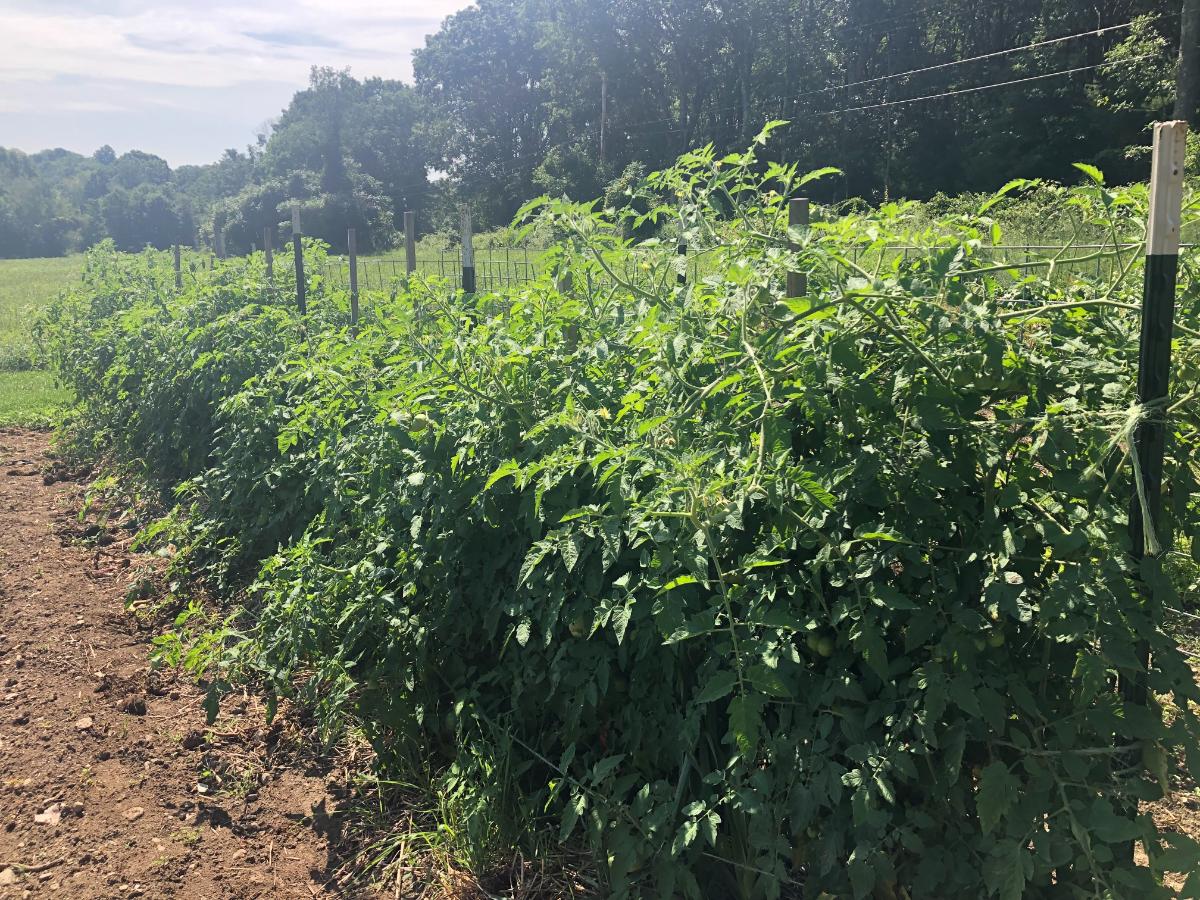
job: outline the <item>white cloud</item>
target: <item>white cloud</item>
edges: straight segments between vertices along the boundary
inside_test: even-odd
[[[252,5],[219,0],[204,4],[171,0],[0,0],[0,112],[34,117],[41,123],[36,136],[44,140],[49,119],[62,118],[63,145],[71,143],[71,114],[125,111],[150,116],[167,106],[212,116],[210,97],[238,97],[237,103],[255,111],[239,110],[228,118],[242,123],[250,116],[260,122],[278,114],[279,85],[303,86],[313,65],[348,67],[357,75],[411,79],[411,53],[451,13],[470,4],[468,0],[425,0],[421,3],[344,0],[336,4],[319,0],[262,0]],[[39,150],[18,132],[21,118],[0,121],[0,145]],[[227,131],[220,120],[196,124],[209,132],[205,138]],[[248,133],[239,140],[223,139],[223,146],[244,144],[254,137]],[[113,134],[114,147],[122,137]]]
[[[157,5],[114,13],[65,8],[17,9],[3,12],[4,29],[0,36],[0,79],[48,80],[64,73],[198,87],[219,87],[264,78],[303,79],[312,63],[355,67],[355,63],[369,63],[372,75],[407,79],[411,72],[411,53],[447,14],[464,5],[463,0],[433,0],[412,12],[397,11],[396,4],[361,1],[336,5],[307,1],[287,4],[276,1],[251,7],[218,2],[204,7]]]

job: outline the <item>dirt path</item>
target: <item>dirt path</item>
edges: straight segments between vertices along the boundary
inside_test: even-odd
[[[329,885],[333,864],[326,842],[333,803],[327,780],[316,773],[299,774],[279,761],[280,727],[267,728],[256,708],[231,721],[222,716],[215,734],[206,731],[199,689],[149,670],[149,632],[141,632],[122,606],[132,567],[118,543],[98,551],[62,535],[72,527],[82,488],[74,483],[44,484],[46,435],[0,430],[0,874],[0,897],[57,896],[76,898],[303,898],[343,896]]]

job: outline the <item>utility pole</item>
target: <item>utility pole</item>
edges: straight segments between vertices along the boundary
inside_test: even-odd
[[[607,72],[601,71],[601,112],[600,129],[599,152],[599,160],[602,165],[605,161],[605,145],[606,131],[607,109]]]
[[[1179,61],[1178,59],[1174,119],[1187,121],[1193,129],[1200,131],[1200,0],[1182,0]]]

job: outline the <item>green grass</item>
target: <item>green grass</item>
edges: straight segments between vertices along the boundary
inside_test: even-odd
[[[61,258],[0,260],[0,371],[26,370],[34,365],[30,328],[39,311],[52,301],[58,293],[80,277],[83,265],[83,256],[76,256]]]
[[[56,410],[69,400],[69,394],[55,386],[49,372],[35,370],[36,362],[30,329],[40,310],[50,303],[58,293],[80,277],[83,265],[82,255],[64,258],[0,260],[0,426],[19,425],[32,426],[49,424]]]
[[[0,371],[0,426],[44,426],[51,423],[56,411],[70,400],[70,393],[54,385],[53,377],[48,371],[32,371],[8,372]]]

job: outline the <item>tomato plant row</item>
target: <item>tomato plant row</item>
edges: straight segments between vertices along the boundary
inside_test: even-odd
[[[539,280],[499,295],[457,296],[421,279],[373,302],[373,315],[353,339],[344,325],[346,297],[317,280],[305,320],[286,308],[287,284],[268,284],[258,262],[223,267],[177,294],[152,264],[95,251],[85,285],[50,311],[40,338],[81,403],[66,431],[71,445],[159,485],[170,512],[146,536],[181,547],[181,566],[238,601],[217,618],[193,605],[161,641],[164,654],[224,687],[245,676],[312,705],[330,736],[360,726],[389,767],[403,770],[435,751],[459,763],[486,748],[510,755],[506,813],[591,843],[617,896],[1157,896],[1162,872],[1200,868],[1195,842],[1159,831],[1135,806],[1167,787],[1166,758],[1179,752],[1200,776],[1195,679],[1137,586],[1147,578],[1161,600],[1172,588],[1153,562],[1133,572],[1128,543],[1129,434],[1141,415],[1170,416],[1166,511],[1155,537],[1167,547],[1196,547],[1197,294],[1188,286],[1180,306],[1174,406],[1148,410],[1134,405],[1139,251],[1112,249],[1121,279],[1056,276],[1054,264],[1011,270],[985,260],[984,246],[1001,238],[996,206],[930,223],[900,203],[787,231],[785,199],[812,177],[746,153],[718,159],[706,149],[649,178],[621,222],[592,205],[542,200],[523,212],[561,236]],[[1145,190],[1105,188],[1095,172],[1088,187],[1051,191],[1082,232],[1138,240]],[[679,286],[673,248],[623,239],[668,215],[705,258],[703,279]],[[1173,716],[1122,702],[1112,683],[1134,673],[1141,639],[1152,645],[1149,687],[1174,705]],[[808,273],[808,296],[782,297],[787,270]],[[1127,845],[1144,844],[1151,866],[1134,867]]]

